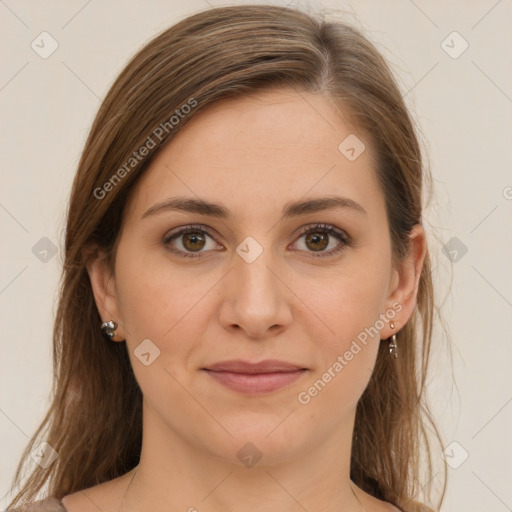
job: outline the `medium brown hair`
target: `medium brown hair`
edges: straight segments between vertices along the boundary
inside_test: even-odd
[[[389,66],[373,45],[359,31],[347,24],[290,8],[267,5],[244,5],[209,9],[189,17],[156,36],[133,57],[111,87],[96,116],[79,163],[68,206],[63,269],[53,336],[54,381],[51,407],[24,452],[13,481],[19,487],[22,469],[39,440],[45,440],[59,455],[49,468],[35,467],[10,506],[33,499],[46,483],[49,494],[59,498],[117,477],[133,469],[139,462],[142,438],[142,394],[134,376],[125,343],[108,343],[99,328],[101,321],[94,299],[86,265],[94,247],[104,252],[113,271],[117,243],[129,194],[156,154],[203,108],[221,99],[249,93],[265,87],[286,87],[322,95],[335,103],[371,141],[376,157],[375,168],[385,198],[394,261],[406,258],[411,227],[422,222],[422,191],[428,175],[414,126]],[[427,252],[421,274],[415,311],[407,324],[398,332],[399,358],[390,358],[386,344],[381,342],[374,371],[357,407],[351,461],[351,479],[366,492],[410,511],[429,510],[416,501],[419,490],[430,500],[429,482],[433,479],[431,445],[425,427],[433,429],[435,442],[441,442],[426,402],[424,390],[430,354],[435,309],[430,260]],[[142,161],[132,162],[133,153],[148,145],[148,137],[157,142]],[[442,492],[439,508],[446,488],[446,468],[444,464]]]

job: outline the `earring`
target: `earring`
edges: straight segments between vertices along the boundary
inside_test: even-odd
[[[121,337],[115,335],[115,330],[117,329],[118,325],[117,323],[112,320],[111,320],[107,322],[103,322],[101,325],[101,329],[106,336],[112,341],[124,341],[124,339],[120,338]]]
[[[394,358],[398,358],[398,348],[396,335],[394,332],[389,341],[389,349],[390,355],[396,357]],[[394,331],[395,327],[395,326],[393,322],[390,322],[390,326]]]

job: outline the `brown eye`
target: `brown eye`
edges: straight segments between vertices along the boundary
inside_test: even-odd
[[[318,224],[304,229],[298,239],[304,238],[303,246],[300,250],[309,254],[314,257],[325,257],[337,255],[352,244],[350,236],[343,231],[336,228],[330,225],[322,224]],[[209,255],[204,253],[210,253],[212,249],[224,249],[221,245],[216,244],[214,238],[206,230],[199,226],[189,226],[164,237],[163,244],[171,251],[179,256],[188,257],[199,257]],[[331,246],[330,250],[326,250]]]
[[[314,251],[320,251],[324,250],[327,246],[329,242],[329,235],[322,233],[310,232],[306,237],[306,244]]]
[[[203,256],[203,253],[210,252],[210,249],[217,249],[222,246],[217,245],[212,236],[205,230],[198,226],[192,225],[174,232],[164,237],[163,244],[172,252],[181,256],[188,257],[199,257]]]
[[[308,227],[303,230],[299,239],[305,238],[302,244],[305,248],[300,248],[314,257],[324,257],[333,256],[339,253],[351,245],[351,238],[344,232],[330,225],[322,224],[312,226]],[[330,244],[332,249],[326,251]]]
[[[199,232],[192,232],[190,233],[186,233],[182,235],[182,241],[183,245],[187,250],[194,251],[198,251],[205,247],[205,237]]]

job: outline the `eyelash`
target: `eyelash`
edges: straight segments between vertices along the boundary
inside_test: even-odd
[[[336,248],[330,251],[315,253],[312,251],[307,251],[315,258],[329,257],[342,252],[347,247],[351,245],[351,239],[346,233],[328,224],[315,224],[304,228],[299,234],[298,238],[313,232],[319,232],[336,237],[341,243]],[[188,233],[195,233],[199,232],[207,235],[212,238],[213,237],[205,227],[200,225],[190,225],[178,231],[165,236],[162,243],[174,253],[182,257],[195,258],[201,257],[201,252],[196,253],[192,253],[173,248],[169,243],[173,240]]]

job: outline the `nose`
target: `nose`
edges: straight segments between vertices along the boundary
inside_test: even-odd
[[[242,330],[247,337],[254,339],[260,339],[273,336],[286,329],[292,320],[292,315],[290,299],[294,296],[287,287],[285,277],[272,257],[270,250],[264,250],[256,260],[249,263],[237,254],[234,254],[233,267],[224,280],[222,303],[220,311],[220,322],[225,329],[231,331]]]

